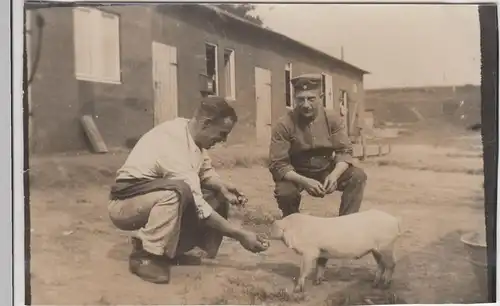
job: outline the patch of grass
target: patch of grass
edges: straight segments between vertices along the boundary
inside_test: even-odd
[[[226,305],[230,304],[229,300],[225,297],[221,296],[223,297],[218,297],[209,302],[208,304],[217,305]]]
[[[449,166],[426,165],[422,165],[417,163],[413,164],[402,162],[395,160],[391,160],[386,159],[382,160],[377,160],[369,163],[371,163],[381,167],[387,166],[391,166],[396,167],[403,169],[425,171],[430,171],[440,173],[461,173],[471,175],[483,175],[483,169],[477,168],[473,169],[469,168],[464,168]]]
[[[273,214],[270,212],[266,212],[260,209],[258,209],[253,211],[251,210],[245,210],[243,213],[243,224],[248,225],[271,225],[278,217],[279,216]]]
[[[234,302],[240,304],[250,304],[254,305],[266,303],[276,304],[293,303],[300,303],[305,301],[305,294],[288,293],[284,288],[273,288],[273,286],[266,286],[266,287],[255,285],[252,283],[245,281],[238,277],[231,277],[227,279],[229,284],[227,287],[224,294],[209,302],[212,304],[231,304]]]
[[[246,228],[250,229],[255,232],[268,236],[270,233],[271,224],[277,219],[281,217],[279,212],[270,211],[266,211],[259,207],[253,210],[249,209],[245,210],[241,212],[240,216],[237,217],[242,221],[242,225]]]
[[[262,146],[248,144],[244,146],[236,146],[218,147],[213,149],[209,153],[211,157],[213,166],[216,168],[248,168],[254,166],[266,166],[268,162],[268,148]]]
[[[361,290],[357,287],[356,290],[349,290],[346,292],[342,292],[328,296],[325,302],[326,306],[337,306],[360,305],[381,305],[404,304],[408,304],[404,300],[393,292],[387,291],[377,291],[369,289]]]
[[[305,300],[305,294],[296,294],[290,293],[283,289],[279,289],[278,291],[269,291],[268,289],[251,285],[246,288],[246,293],[250,298],[251,304],[256,304],[264,302],[276,302],[299,303]]]

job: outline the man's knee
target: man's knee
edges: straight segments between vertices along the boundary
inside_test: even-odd
[[[353,166],[351,166],[351,177],[350,179],[352,183],[359,184],[363,184],[367,181],[367,177],[366,173],[363,169]]]
[[[286,181],[279,181],[281,182],[276,182],[275,190],[274,192],[275,198],[280,199],[294,199],[298,197],[300,197],[300,191],[299,189],[294,183]]]

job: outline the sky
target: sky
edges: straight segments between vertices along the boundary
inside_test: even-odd
[[[480,85],[480,36],[477,6],[469,5],[421,5],[317,4],[258,4],[256,10],[251,14],[258,14],[266,26],[278,32],[339,58],[342,46],[344,50],[344,60],[370,72],[365,78],[365,88],[376,88],[418,86],[439,86],[473,84]]]

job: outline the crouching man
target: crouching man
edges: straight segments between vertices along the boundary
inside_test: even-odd
[[[222,182],[212,166],[206,151],[217,143],[225,141],[237,121],[236,111],[221,97],[209,97],[203,99],[192,119],[178,118],[162,123],[143,135],[131,152],[122,168],[118,170],[115,184],[111,190],[111,197],[108,208],[111,221],[119,229],[129,231],[137,231],[129,261],[129,270],[146,281],[157,283],[170,283],[170,266],[181,259],[183,254],[197,247],[203,249],[210,258],[216,257],[224,235],[239,241],[242,246],[252,252],[262,252],[268,247],[265,241],[254,233],[243,229],[227,221],[230,204],[238,205],[243,195],[232,185]]]
[[[360,208],[367,177],[363,170],[352,165],[352,146],[340,118],[329,110],[325,110],[322,103],[323,95],[321,88],[321,75],[307,74],[296,77],[291,80],[294,91],[294,109],[286,114],[273,128],[269,152],[269,169],[275,182],[274,194],[284,217],[298,212],[301,200],[301,192],[305,190],[314,197],[322,197],[337,190],[343,191],[338,215],[343,215],[358,212]]]

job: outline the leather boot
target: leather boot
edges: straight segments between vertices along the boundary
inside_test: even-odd
[[[170,263],[165,260],[164,256],[161,256],[149,253],[142,248],[142,242],[137,238],[132,238],[133,249],[129,259],[129,271],[144,280],[152,283],[161,284],[168,284],[170,281]]]

